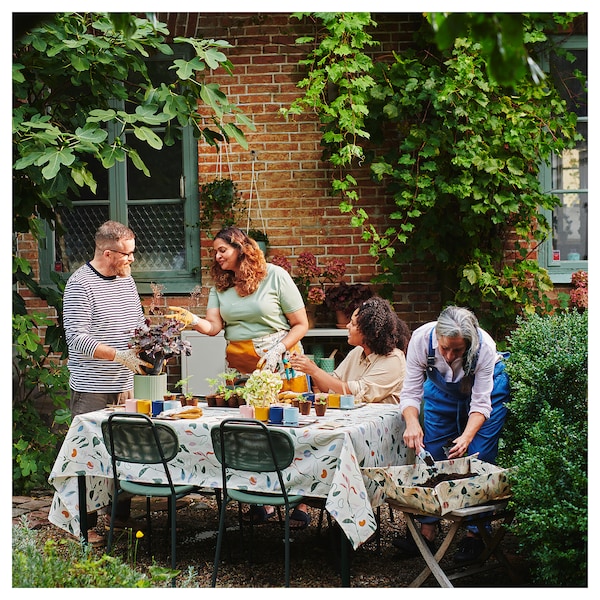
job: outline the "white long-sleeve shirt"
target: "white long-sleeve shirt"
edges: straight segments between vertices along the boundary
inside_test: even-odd
[[[400,397],[400,403],[399,407],[402,413],[409,406],[416,407],[419,411],[423,400],[423,387],[426,377],[426,372],[430,333],[433,329],[432,344],[435,355],[435,361],[434,365],[447,382],[459,382],[464,375],[462,364],[462,357],[458,358],[450,366],[441,355],[435,330],[436,322],[430,322],[420,327],[412,334],[407,351],[406,360],[407,364],[404,382]],[[491,411],[491,393],[493,389],[493,376],[495,364],[500,358],[497,352],[495,342],[488,333],[480,329],[482,341],[475,371],[475,376],[470,401],[469,414],[476,412],[483,414],[486,419],[490,417]]]
[[[105,277],[87,263],[75,271],[69,279],[65,288],[63,306],[63,320],[66,339],[69,351],[68,367],[70,372],[70,386],[74,391],[101,393],[119,393],[133,388],[133,373],[121,364],[108,360],[94,359],[93,354],[100,343],[105,344],[120,350],[126,350],[134,330],[145,321],[139,295],[132,277]]]

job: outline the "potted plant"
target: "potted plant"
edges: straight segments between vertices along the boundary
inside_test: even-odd
[[[324,416],[326,411],[327,405],[327,398],[320,394],[316,396],[314,405],[316,416]]]
[[[292,266],[289,260],[284,255],[276,255],[272,257],[270,262],[284,268],[291,275],[303,298],[309,319],[309,327],[314,329],[317,319],[317,308],[325,303],[327,285],[338,281],[345,274],[346,268],[345,264],[341,259],[335,258],[328,261],[324,267],[318,267],[317,259],[313,253],[307,251],[300,254],[296,262],[296,270],[294,275],[292,271]]]
[[[210,232],[215,222],[219,219],[220,223],[219,228],[230,226],[237,222],[241,213],[245,210],[245,205],[237,188],[237,184],[229,178],[224,178],[219,177],[200,186],[199,195],[201,214],[198,224],[203,229]]]
[[[243,395],[247,403],[255,408],[255,416],[258,420],[267,421],[270,404],[278,402],[278,394],[282,386],[282,380],[280,375],[267,370],[260,370],[256,369],[247,380],[243,388]]]
[[[228,368],[227,370],[218,374],[213,378],[207,378],[206,380],[213,392],[206,396],[208,406],[238,406],[239,402],[239,397],[243,396],[242,387],[238,385],[240,379],[240,374],[236,369]]]
[[[191,375],[186,378],[177,381],[174,388],[179,388],[181,392],[178,396],[178,398],[181,402],[183,406],[197,406],[197,398],[191,393],[187,387],[188,381],[194,375]],[[185,387],[187,391],[184,391],[184,387]]]
[[[310,414],[310,410],[312,403],[306,397],[300,396],[299,399],[299,405],[300,413],[305,416],[309,415]]]
[[[181,339],[181,324],[175,319],[164,319],[153,325],[150,320],[146,319],[143,325],[133,331],[129,346],[138,349],[140,358],[154,366],[150,368],[142,367],[146,374],[134,375],[134,396],[137,398],[153,400],[162,400],[167,391],[167,375],[162,371],[166,361],[172,357],[183,353],[188,357],[191,353],[192,347],[189,341]]]
[[[139,356],[147,362],[153,364],[153,368],[142,367],[146,374],[156,375],[161,373],[165,363],[169,358],[183,353],[189,357],[192,347],[189,341],[181,339],[181,323],[176,319],[164,319],[160,323],[152,325],[149,319],[146,319],[144,324],[133,331],[129,346],[139,349]]]
[[[325,293],[325,304],[328,308],[336,313],[338,327],[345,327],[350,319],[354,311],[366,300],[374,295],[370,287],[365,284],[349,284],[341,282],[336,285],[328,287]]]
[[[257,229],[249,229],[247,232],[247,236],[255,240],[257,244],[260,248],[265,256],[266,256],[269,245],[269,239],[267,234],[261,230]]]

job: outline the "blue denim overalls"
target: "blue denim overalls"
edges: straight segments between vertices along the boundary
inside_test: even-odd
[[[442,447],[462,433],[467,423],[470,400],[470,393],[460,393],[460,382],[446,382],[444,378],[434,366],[435,354],[432,343],[433,328],[429,337],[428,363],[423,397],[424,405],[423,411],[424,423],[424,445],[436,460],[444,460],[446,457]],[[499,438],[507,413],[506,403],[510,400],[510,387],[503,360],[496,362],[493,379],[493,389],[491,395],[492,412],[475,436],[468,448],[468,455],[478,452],[480,461],[494,463],[497,455]],[[476,356],[473,366],[475,368],[478,356]],[[505,359],[509,354],[502,354]]]
[[[429,338],[428,356],[423,398],[424,438],[424,446],[431,453],[435,460],[446,460],[443,447],[462,433],[467,423],[470,400],[470,394],[460,393],[460,382],[447,382],[434,365],[435,355],[432,343],[434,329],[432,329]],[[468,448],[467,454],[472,455],[478,451],[480,460],[493,463],[497,455],[500,435],[507,413],[506,403],[510,400],[510,389],[508,376],[505,371],[504,360],[496,362],[493,378],[493,389],[491,395],[492,412],[477,433]],[[434,523],[440,519],[433,517],[423,517],[416,518],[422,523]],[[467,529],[476,535],[477,526],[469,525]],[[500,353],[504,359],[508,358],[509,353]],[[475,370],[478,354],[471,369]],[[481,333],[479,334],[481,348]]]

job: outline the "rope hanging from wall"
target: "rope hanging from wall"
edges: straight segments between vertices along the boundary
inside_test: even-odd
[[[258,181],[258,174],[256,173],[255,166],[256,157],[253,152],[253,156],[251,168],[251,177],[249,197],[247,219],[247,223],[246,232],[250,231],[250,217],[252,209],[253,193],[254,191],[256,195],[257,213],[261,224],[261,230],[266,233],[266,223],[263,217],[261,207],[257,183]]]
[[[222,152],[220,149],[217,153],[217,157],[215,179],[223,179],[222,171],[223,163],[222,156]],[[224,144],[225,154],[227,169],[229,177],[231,176],[231,168],[229,156],[229,149],[228,144]]]

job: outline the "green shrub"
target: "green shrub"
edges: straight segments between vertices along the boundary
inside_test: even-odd
[[[105,554],[98,556],[88,547],[83,546],[73,538],[57,541],[49,540],[42,546],[35,531],[29,529],[25,520],[18,526],[13,526],[13,541],[12,586],[16,588],[81,588],[130,587],[142,588],[153,587],[165,587],[170,584],[173,571],[156,567],[150,567],[148,575],[141,573],[120,559]]]
[[[498,463],[506,467],[515,466],[519,469],[512,486],[517,518],[513,527],[524,555],[531,559],[532,576],[535,583],[554,586],[585,586],[587,582],[587,485],[588,481],[587,367],[588,352],[587,345],[588,314],[571,311],[543,317],[533,315],[527,319],[519,319],[517,329],[508,337],[511,355],[507,363],[507,371],[511,379],[512,395]]]
[[[60,425],[68,423],[70,419],[70,412],[67,406],[68,400],[68,373],[67,366],[52,359],[52,348],[44,344],[50,344],[50,339],[56,330],[51,320],[40,314],[22,315],[14,314],[12,320],[13,344],[13,400],[12,447],[13,469],[13,492],[17,494],[26,494],[33,489],[48,487],[47,480],[64,436],[64,431],[59,430]],[[51,415],[45,417],[38,409],[39,403],[44,401],[53,411]],[[46,328],[45,343],[40,337],[38,332],[42,327]]]

